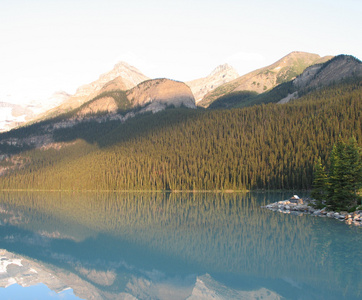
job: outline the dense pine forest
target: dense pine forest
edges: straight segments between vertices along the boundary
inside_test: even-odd
[[[59,129],[54,134],[55,141],[64,143],[60,149],[32,149],[17,155],[22,162],[20,169],[9,171],[0,177],[0,189],[97,190],[220,190],[269,189],[311,189],[313,168],[319,156],[323,164],[328,164],[330,151],[339,137],[346,138],[354,136],[361,147],[362,143],[362,82],[356,81],[318,90],[288,104],[278,105],[272,103],[228,110],[178,109],[169,109],[163,112],[141,115],[122,123],[118,121],[111,121],[103,123],[85,122],[70,128]],[[18,134],[27,134],[24,130]],[[11,164],[9,160],[2,164]]]

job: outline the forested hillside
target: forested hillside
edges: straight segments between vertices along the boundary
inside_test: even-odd
[[[340,135],[347,138],[354,135],[361,146],[362,142],[362,83],[357,81],[323,89],[309,94],[294,102],[282,105],[270,104],[230,110],[209,110],[171,109],[155,114],[140,115],[124,123],[113,121],[104,123],[90,122],[67,128],[56,130],[55,135],[57,142],[75,142],[58,150],[52,149],[32,150],[20,154],[23,164],[15,171],[8,171],[0,179],[0,189],[107,190],[164,190],[267,189],[311,189],[313,167],[319,155],[324,163],[328,161],[329,152]]]

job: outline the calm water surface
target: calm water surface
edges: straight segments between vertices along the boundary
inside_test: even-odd
[[[0,192],[0,299],[218,299],[362,299],[362,228],[350,226],[335,220],[308,216],[294,216],[269,211],[259,207],[268,203],[289,198],[291,193],[247,193],[243,194],[185,193],[55,193]]]

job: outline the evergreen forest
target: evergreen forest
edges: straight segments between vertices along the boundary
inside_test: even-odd
[[[362,188],[362,150],[358,147],[356,139],[352,136],[347,143],[341,139],[339,139],[332,149],[329,161],[329,169],[327,173],[319,157],[317,164],[316,162],[313,184],[313,189],[311,193],[312,197],[318,201],[318,206],[323,207],[325,205],[334,210],[345,210],[354,211],[361,204],[361,197],[359,194],[360,188]]]
[[[0,180],[0,189],[61,190],[234,190],[257,189],[312,189],[313,168],[320,156],[322,164],[328,167],[331,150],[339,137],[347,139],[353,135],[358,145],[362,146],[362,84],[359,80],[317,90],[289,103],[281,105],[271,103],[242,108],[205,110],[201,109],[172,108],[156,114],[139,115],[123,123],[119,121],[111,121],[99,123],[95,120],[81,123],[71,128],[60,128],[53,132],[53,137],[60,147],[47,147],[39,149],[17,149],[12,159],[5,159],[1,163],[4,170]],[[38,123],[26,128],[0,135],[0,139],[28,135],[41,127]],[[3,143],[1,152],[9,151]]]

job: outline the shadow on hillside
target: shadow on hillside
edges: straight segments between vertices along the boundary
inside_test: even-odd
[[[56,142],[68,142],[81,139],[90,144],[96,144],[101,148],[109,147],[114,145],[134,139],[136,140],[140,138],[148,136],[153,133],[183,124],[197,118],[200,114],[200,110],[196,110],[184,108],[180,108],[176,109],[172,108],[155,114],[149,113],[138,115],[130,119],[123,123],[119,121],[110,121],[99,123],[96,121],[83,122],[69,128],[58,129],[53,133],[53,137]]]
[[[183,108],[169,108],[164,111],[155,114],[149,113],[141,114],[129,119],[123,123],[118,120],[111,120],[100,123],[94,120],[90,121],[85,121],[72,127],[55,129],[52,133],[52,137],[55,142],[70,142],[81,139],[90,144],[95,144],[101,148],[109,147],[113,145],[147,136],[151,133],[166,129],[169,127],[174,127],[197,118],[204,109],[199,109],[195,110],[182,107]],[[0,155],[5,154],[18,154],[36,148],[36,144],[30,139],[45,136],[49,133],[47,128],[51,127],[56,123],[62,121],[62,118],[58,117],[54,119],[44,121],[24,127],[19,128],[6,132],[0,134]],[[23,144],[16,143],[18,139],[24,139],[28,142]]]

